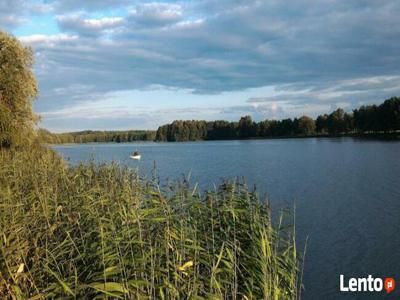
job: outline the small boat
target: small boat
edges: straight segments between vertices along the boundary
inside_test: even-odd
[[[130,156],[130,158],[136,160],[140,160],[141,158],[141,156],[139,152],[137,151],[133,152]]]

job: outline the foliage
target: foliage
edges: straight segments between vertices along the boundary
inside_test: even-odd
[[[239,120],[238,127],[238,137],[241,138],[248,138],[252,137],[257,136],[257,124],[252,120],[251,116],[244,116]]]
[[[356,110],[354,110],[354,125],[358,131],[363,132],[375,132],[380,131],[389,132],[397,130],[400,130],[400,97],[394,97],[387,100],[379,106],[373,105],[367,106],[363,106]]]
[[[160,299],[290,299],[299,298],[299,258],[296,250],[293,230],[283,225],[282,218],[277,227],[272,225],[269,207],[259,201],[256,194],[248,190],[242,182],[224,183],[218,189],[201,194],[183,181],[160,188],[156,180],[141,180],[135,172],[117,165],[97,165],[93,164],[68,167],[52,152],[41,149],[31,148],[29,152],[0,151],[0,194],[0,299],[37,299],[52,298],[75,299],[104,299],[108,298],[137,299],[147,298]]]
[[[208,123],[205,121],[197,121],[194,120],[190,121],[175,121],[165,126],[161,126],[157,131],[156,136],[156,141],[175,141],[196,140],[202,140],[207,135],[208,127],[207,129]]]
[[[311,135],[315,133],[316,128],[315,121],[311,118],[307,116],[303,116],[298,119],[297,130],[298,128],[297,133],[301,135]]]
[[[231,122],[222,120],[212,121],[193,120],[183,121],[179,120],[159,127],[157,131],[86,131],[55,134],[43,129],[38,130],[39,139],[43,142],[49,144],[72,143],[105,142],[115,142],[148,141],[152,140],[161,141],[187,141],[260,138],[279,137],[296,137],[326,135],[336,136],[344,134],[394,132],[400,129],[400,98],[395,97],[387,100],[381,105],[362,106],[351,113],[347,113],[343,109],[339,108],[329,114],[320,115],[314,120],[306,115],[299,118],[278,120],[266,120],[255,123],[250,116],[244,116],[237,122]]]
[[[382,133],[395,132],[400,130],[400,98],[394,97],[387,100],[381,105],[363,106],[349,114],[340,108],[337,109],[330,114],[319,115],[315,120],[307,116],[303,116],[299,118],[278,120],[266,120],[258,122],[254,122],[250,116],[244,116],[237,122],[220,121],[222,120],[208,122],[204,121],[175,121],[170,124],[164,125],[158,128],[155,139],[158,141],[182,141],[236,139],[279,137],[290,137],[328,135],[334,136],[352,133],[371,133],[369,132]]]
[[[43,128],[38,130],[38,134],[39,140],[44,143],[51,144],[76,143],[82,143],[105,142],[117,142],[115,143],[138,141],[150,141],[154,140],[155,136],[155,131],[138,130],[118,131],[85,131],[54,134]]]
[[[31,102],[37,97],[37,85],[32,71],[33,61],[33,54],[31,49],[23,46],[16,38],[4,32],[0,31],[0,130],[0,148],[8,148],[28,145],[34,135],[33,126],[37,119],[32,110]]]

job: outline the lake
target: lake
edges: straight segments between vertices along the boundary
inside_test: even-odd
[[[311,138],[307,139],[286,139],[231,141],[213,141],[178,143],[95,144],[55,146],[53,147],[73,164],[94,158],[98,161],[116,161],[134,168],[151,177],[152,169],[156,166],[157,175],[164,182],[190,174],[192,183],[199,183],[200,189],[211,188],[225,178],[244,176],[251,187],[254,183],[261,195],[267,195],[275,213],[281,208],[296,206],[296,227],[299,247],[304,247],[304,241],[308,236],[303,282],[306,288],[302,295],[302,299],[356,299],[360,298],[385,299],[385,292],[352,294],[339,292],[339,275],[343,274],[346,278],[353,277],[366,277],[370,274],[375,277],[394,277],[400,287],[400,180],[400,142],[368,140],[345,138]],[[129,160],[129,152],[139,150],[143,158],[139,161]],[[399,287],[394,294],[399,295]],[[389,298],[394,299],[393,292]]]

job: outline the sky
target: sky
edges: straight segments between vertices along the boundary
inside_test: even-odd
[[[363,105],[381,102],[400,93],[400,0],[263,0],[190,0],[184,1],[82,0],[0,0],[0,29],[12,33],[26,45],[34,49],[36,63],[34,69],[41,91],[33,109],[43,118],[39,126],[57,132],[91,129],[99,130],[152,129],[177,119],[236,120],[245,115],[251,115],[255,120],[276,119],[306,115],[314,117],[341,107],[348,111]]]

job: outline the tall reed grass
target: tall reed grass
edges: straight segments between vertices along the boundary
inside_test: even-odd
[[[282,226],[283,221],[274,226],[271,221],[271,213],[267,204],[260,202],[256,194],[239,182],[224,183],[212,191],[201,193],[190,187],[184,180],[168,186],[159,186],[155,180],[143,180],[133,171],[115,164],[97,165],[93,163],[70,168],[50,150],[32,149],[28,152],[0,152],[0,299],[7,299],[254,299],[299,299],[299,259],[293,227]]]

